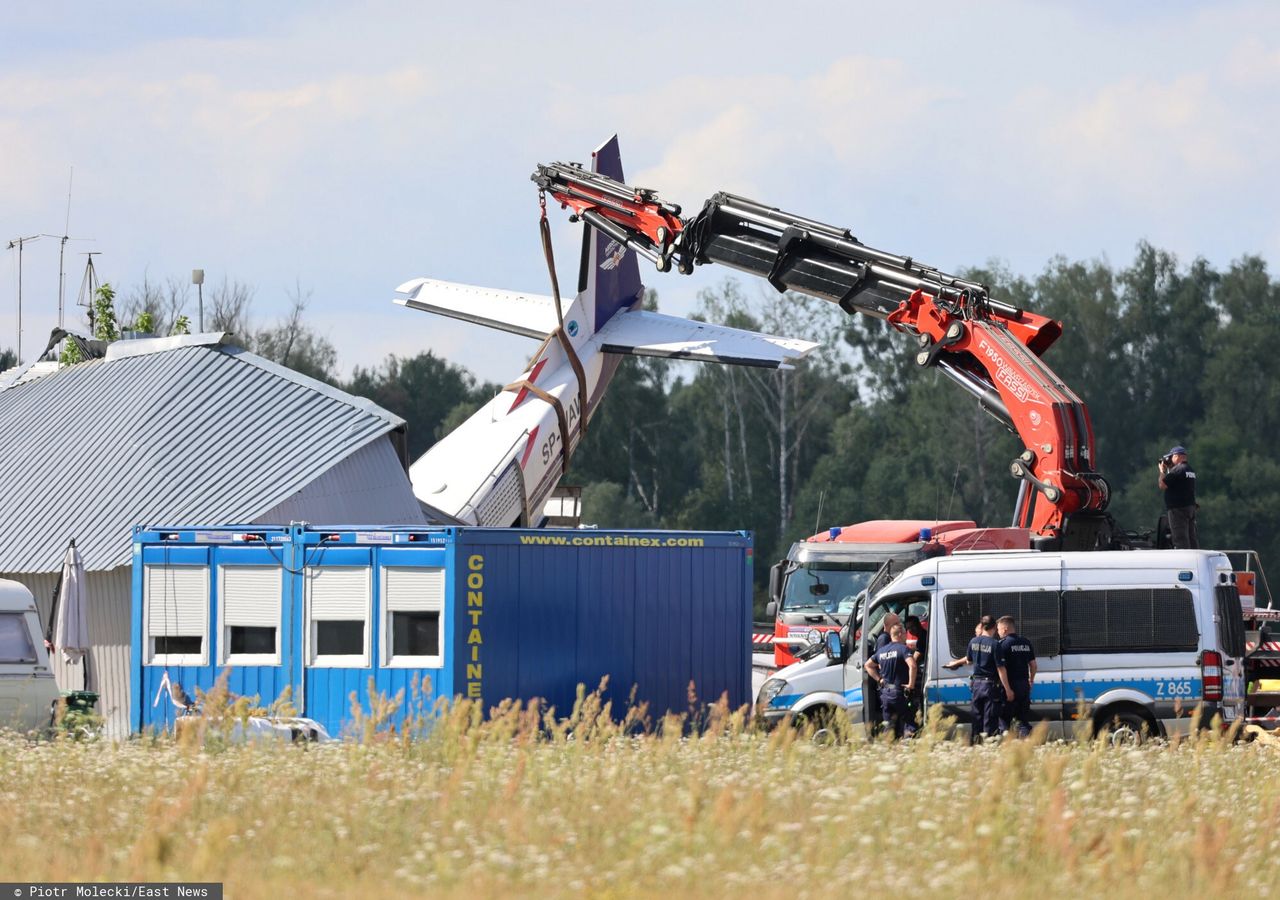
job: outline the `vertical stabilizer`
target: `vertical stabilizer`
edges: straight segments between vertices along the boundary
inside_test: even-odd
[[[606,235],[593,228],[585,226],[588,233],[585,267],[587,275],[585,288],[586,310],[593,318],[590,329],[591,333],[597,332],[618,312],[639,302],[643,290],[635,254]],[[593,171],[623,182],[623,176],[618,139],[616,134],[593,152]]]

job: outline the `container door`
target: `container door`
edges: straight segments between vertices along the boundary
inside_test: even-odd
[[[366,711],[370,709],[368,683],[373,672],[375,648],[379,639],[373,601],[374,582],[371,549],[342,546],[304,546],[300,581],[302,598],[301,651],[303,669],[304,715],[317,720],[335,737],[339,736],[350,711],[352,694]]]
[[[215,677],[227,672],[229,690],[236,696],[257,697],[259,706],[270,708],[280,699],[297,704],[297,684],[292,675],[295,650],[292,623],[292,605],[284,601],[286,586],[284,560],[288,549],[279,545],[233,545],[213,547],[210,571],[212,640],[210,646]]]
[[[210,547],[167,545],[143,547],[135,567],[134,671],[137,675],[132,686],[136,728],[172,729],[184,703],[198,700],[197,689],[209,690],[217,678],[216,655],[216,619],[212,614]]]

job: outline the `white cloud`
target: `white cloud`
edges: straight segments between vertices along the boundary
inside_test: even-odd
[[[768,3],[698,4],[675,21],[650,7],[550,18],[542,7],[433,8],[407,2],[263,12],[251,22],[213,11],[195,28],[155,10],[115,27],[115,38],[63,49],[38,32],[45,45],[23,46],[22,22],[6,38],[18,50],[0,61],[0,237],[62,228],[69,165],[77,166],[71,231],[98,237],[105,274],[122,286],[199,266],[259,285],[260,316],[272,317],[295,277],[314,290],[313,319],[338,344],[344,367],[427,345],[496,379],[508,376],[510,352],[489,353],[491,335],[480,329],[412,332],[378,311],[394,285],[417,274],[525,290],[546,290],[528,173],[539,159],[584,158],[600,137],[619,131],[629,178],[692,210],[715,190],[728,190],[854,229],[864,240],[947,268],[1001,256],[1019,271],[1035,270],[1054,252],[1127,261],[1138,238],[1221,263],[1251,249],[1279,260],[1272,205],[1279,192],[1280,52],[1265,37],[1280,26],[1280,16],[1264,3],[1224,3],[1210,7],[995,3],[964,7],[926,0],[912,13],[920,27],[897,28],[901,11],[854,5],[812,5],[789,17]],[[27,346],[56,286],[56,251],[40,243],[29,256]],[[676,307],[690,307],[693,290],[725,275],[711,267],[689,280],[645,271],[644,278]],[[562,286],[574,284],[576,243],[562,216],[555,225]],[[12,335],[12,284],[0,279],[0,330]],[[70,294],[83,259],[73,257]]]

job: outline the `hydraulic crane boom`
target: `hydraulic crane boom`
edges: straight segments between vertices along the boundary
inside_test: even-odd
[[[538,166],[532,177],[538,187],[582,220],[667,272],[672,267],[687,275],[697,265],[719,263],[766,279],[779,291],[791,290],[835,302],[847,311],[886,320],[895,329],[918,336],[917,364],[939,368],[1022,440],[1026,450],[1010,463],[1010,473],[1022,482],[1013,524],[1031,528],[1041,546],[1093,550],[1112,543],[1110,518],[1104,514],[1111,493],[1108,483],[1094,468],[1094,435],[1086,406],[1039,357],[1061,335],[1061,323],[990,298],[986,285],[945,274],[912,259],[868,247],[847,231],[724,192],[712,196],[697,214],[681,218],[681,207],[663,202],[653,191],[629,186],[565,162]]]

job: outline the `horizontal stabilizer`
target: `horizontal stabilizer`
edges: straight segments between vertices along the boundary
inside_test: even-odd
[[[534,338],[540,339],[556,329],[558,321],[554,301],[551,297],[517,292],[475,287],[427,278],[418,278],[401,285],[397,290],[396,303],[407,307],[450,317]]]
[[[611,317],[595,338],[603,352],[768,367],[784,367],[807,354],[818,345],[812,342],[775,336],[640,310],[629,310]],[[420,277],[398,287],[395,302],[401,305],[539,339],[554,331],[558,322],[553,299],[548,296],[470,286]]]
[[[609,320],[596,336],[604,352],[766,367],[782,368],[807,354],[819,345],[813,342],[770,335],[645,311],[638,310],[618,315]]]

